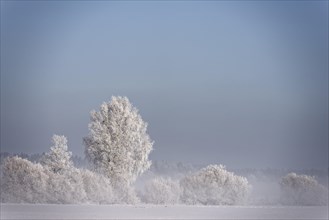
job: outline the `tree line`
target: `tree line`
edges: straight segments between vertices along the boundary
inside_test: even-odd
[[[135,204],[141,202],[156,204],[174,204],[229,205],[246,204],[252,188],[247,178],[226,170],[225,166],[215,164],[199,168],[193,167],[184,167],[182,163],[177,164],[177,168],[181,169],[183,174],[172,178],[167,175],[154,175],[151,179],[147,180],[142,190],[136,190],[136,180],[144,173],[150,169],[152,163],[149,159],[149,155],[153,148],[153,142],[147,132],[147,124],[142,118],[138,111],[130,102],[127,97],[112,97],[111,101],[102,103],[98,111],[93,110],[90,115],[89,134],[83,138],[85,156],[88,164],[86,167],[78,167],[74,165],[72,154],[69,150],[66,137],[61,135],[54,135],[49,152],[42,154],[38,159],[36,155],[30,162],[25,155],[17,156],[6,156],[1,163],[1,202],[54,203],[74,203]],[[328,203],[327,188],[317,182],[315,177],[290,173],[283,177],[280,181],[282,196],[281,200],[282,204],[321,205]],[[153,169],[160,169],[159,164],[155,162]]]

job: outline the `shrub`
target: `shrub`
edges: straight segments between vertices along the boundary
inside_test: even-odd
[[[92,203],[109,204],[114,203],[115,199],[113,191],[110,180],[106,177],[102,175],[92,172],[88,170],[85,169],[80,171],[83,183],[83,186],[86,194],[87,200],[88,202]]]
[[[284,205],[328,205],[328,190],[322,185],[318,183],[314,177],[305,175],[298,175],[295,173],[289,173],[281,179],[280,183],[281,191],[281,203]]]
[[[145,190],[143,196],[145,202],[155,204],[176,204],[179,202],[180,194],[180,188],[179,183],[169,178],[164,178],[160,177],[150,180],[145,186]]]
[[[44,169],[40,164],[36,164],[29,161],[16,156],[6,158],[3,163],[1,169],[1,202],[17,203],[21,203],[25,202],[30,203],[43,203],[47,202],[48,198],[46,193],[48,180],[48,176],[45,174]]]
[[[232,173],[227,171],[224,166],[220,165],[210,165],[197,172],[186,176],[180,181],[180,185],[182,190],[181,200],[187,204],[219,205],[231,205],[242,204],[245,200],[248,194],[250,187],[246,178],[239,176],[237,176]]]

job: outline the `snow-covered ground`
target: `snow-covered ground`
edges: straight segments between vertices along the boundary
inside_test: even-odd
[[[179,205],[173,206],[157,205],[137,205],[133,206],[127,205],[54,205],[42,204],[38,205],[30,204],[1,204],[1,219],[328,219],[328,208],[316,206],[301,207],[293,206],[275,206],[271,207],[267,206],[262,207],[260,206],[194,206]]]

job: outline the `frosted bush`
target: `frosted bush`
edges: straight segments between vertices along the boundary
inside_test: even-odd
[[[140,203],[140,200],[138,196],[134,186],[130,185],[123,184],[121,187],[116,186],[118,187],[113,188],[113,191],[115,195],[116,201],[115,199],[115,203],[120,204],[136,204]]]
[[[318,183],[314,177],[305,175],[298,175],[295,173],[289,173],[281,179],[280,183],[281,191],[281,203],[285,205],[328,205],[328,189],[322,185]]]
[[[186,176],[180,181],[180,185],[182,190],[181,199],[183,203],[190,204],[217,205],[230,205],[243,204],[248,196],[250,187],[246,178],[239,176],[235,175],[231,172],[226,171],[224,166],[220,165],[210,165],[197,172]]]
[[[48,180],[48,176],[45,174],[44,169],[40,164],[36,164],[29,161],[16,156],[14,157],[10,157],[5,159],[2,165],[1,170],[1,202],[18,203],[43,203],[47,202],[48,198],[46,193]]]
[[[39,164],[33,163],[25,159],[20,158],[16,156],[17,157],[6,158],[1,167],[1,202],[10,203],[44,203],[63,204],[98,203],[110,204],[121,200],[117,199],[114,194],[111,185],[110,180],[106,177],[88,170],[80,170],[76,168],[72,168],[64,172],[58,173],[53,172]]]
[[[41,160],[42,164],[34,163],[16,156],[16,157],[7,158],[1,165],[1,202],[11,202],[15,203],[19,202],[30,203],[56,203],[60,204],[93,203],[113,203],[115,200],[110,180],[106,177],[96,173],[86,170],[81,170],[74,167],[71,158],[71,153],[67,148],[67,141],[65,137],[54,135],[53,140],[54,145],[51,148],[50,152],[44,155]]]
[[[102,175],[92,172],[88,170],[85,169],[80,171],[87,199],[88,203],[94,203],[107,204],[114,203],[115,199],[113,192],[113,191],[110,180],[106,177]]]
[[[87,200],[87,196],[84,188],[83,181],[80,170],[75,168],[74,168],[69,171],[62,173],[57,173],[49,172],[49,170],[45,170],[49,176],[48,188],[46,193],[49,194],[49,203],[69,204],[82,203]]]
[[[65,136],[54,135],[52,138],[53,146],[49,149],[51,150],[42,157],[40,162],[44,166],[46,175],[48,176],[48,188],[46,192],[49,196],[49,203],[79,203],[83,202],[87,199],[83,184],[82,178],[80,170],[74,167],[71,159],[72,153],[68,151],[67,140]]]
[[[143,197],[145,201],[145,202],[155,204],[175,204],[179,203],[180,193],[180,187],[178,182],[173,180],[169,178],[158,177],[146,183]]]

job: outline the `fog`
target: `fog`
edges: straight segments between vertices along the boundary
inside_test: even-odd
[[[325,205],[328,200],[327,193],[322,191],[322,195],[320,196],[317,191],[310,191],[306,193],[306,203],[300,203],[298,199],[289,204],[285,203],[286,192],[284,192],[280,184],[283,177],[290,173],[297,173],[297,175],[306,175],[309,177],[313,177],[316,182],[327,189],[328,183],[328,174],[326,170],[314,169],[295,170],[291,169],[233,169],[226,167],[228,171],[243,177],[248,181],[249,189],[248,194],[240,205],[249,206],[273,206],[296,205]],[[133,185],[133,189],[139,199],[138,204],[155,204],[149,201],[145,196],[148,196],[145,191],[147,185],[155,179],[159,179],[169,180],[177,183],[179,188],[181,180],[190,175],[196,173],[207,166],[207,164],[196,164],[167,161],[152,161],[151,168],[141,175]],[[104,185],[109,183],[91,172],[84,173],[89,166],[86,160],[75,156],[73,160],[75,167],[83,172],[85,186],[90,194],[87,199],[79,202],[88,203],[119,204],[123,202],[127,203],[127,201],[113,199],[115,194]],[[3,173],[4,161],[14,155],[1,153],[1,159],[2,163],[1,167],[2,171],[2,190],[7,190],[7,193],[3,193],[2,202],[11,202],[18,201],[26,203],[39,203],[41,200],[25,200],[40,194],[48,194],[52,192],[36,192],[33,188],[33,180],[28,187],[26,180],[24,184],[15,186],[15,182],[6,178]],[[169,205],[180,204],[185,204],[180,198],[180,193],[184,186],[180,185],[181,189],[176,192],[177,201],[173,202],[169,199],[156,204],[165,204]],[[64,199],[59,196],[58,201],[54,200],[44,200],[45,203],[63,203],[68,204],[78,202],[71,197]],[[71,179],[73,175],[81,175],[76,172],[72,172],[53,178],[62,185],[65,181],[60,178]],[[299,188],[296,188],[300,194],[297,198],[301,199],[303,196],[303,192],[313,188],[311,183],[308,187],[309,182],[299,182],[307,186]],[[36,163],[40,162],[41,155],[27,155],[21,154],[20,156],[33,161]],[[11,190],[15,190],[16,196],[22,200],[16,200],[14,195],[7,196]],[[63,191],[68,188],[58,185],[66,196],[71,193]],[[164,190],[168,190],[168,188],[161,188],[160,184],[161,191],[156,193],[156,197]],[[95,178],[100,178],[97,182],[98,186],[94,185]],[[19,174],[15,174],[19,178],[25,178]],[[165,192],[166,196],[171,192],[170,190]],[[299,184],[296,178],[294,185]],[[3,187],[9,183],[8,188]],[[318,200],[322,196],[323,201]],[[28,197],[24,198],[26,192]],[[24,191],[21,196],[18,194]],[[293,192],[293,188],[288,189]]]

